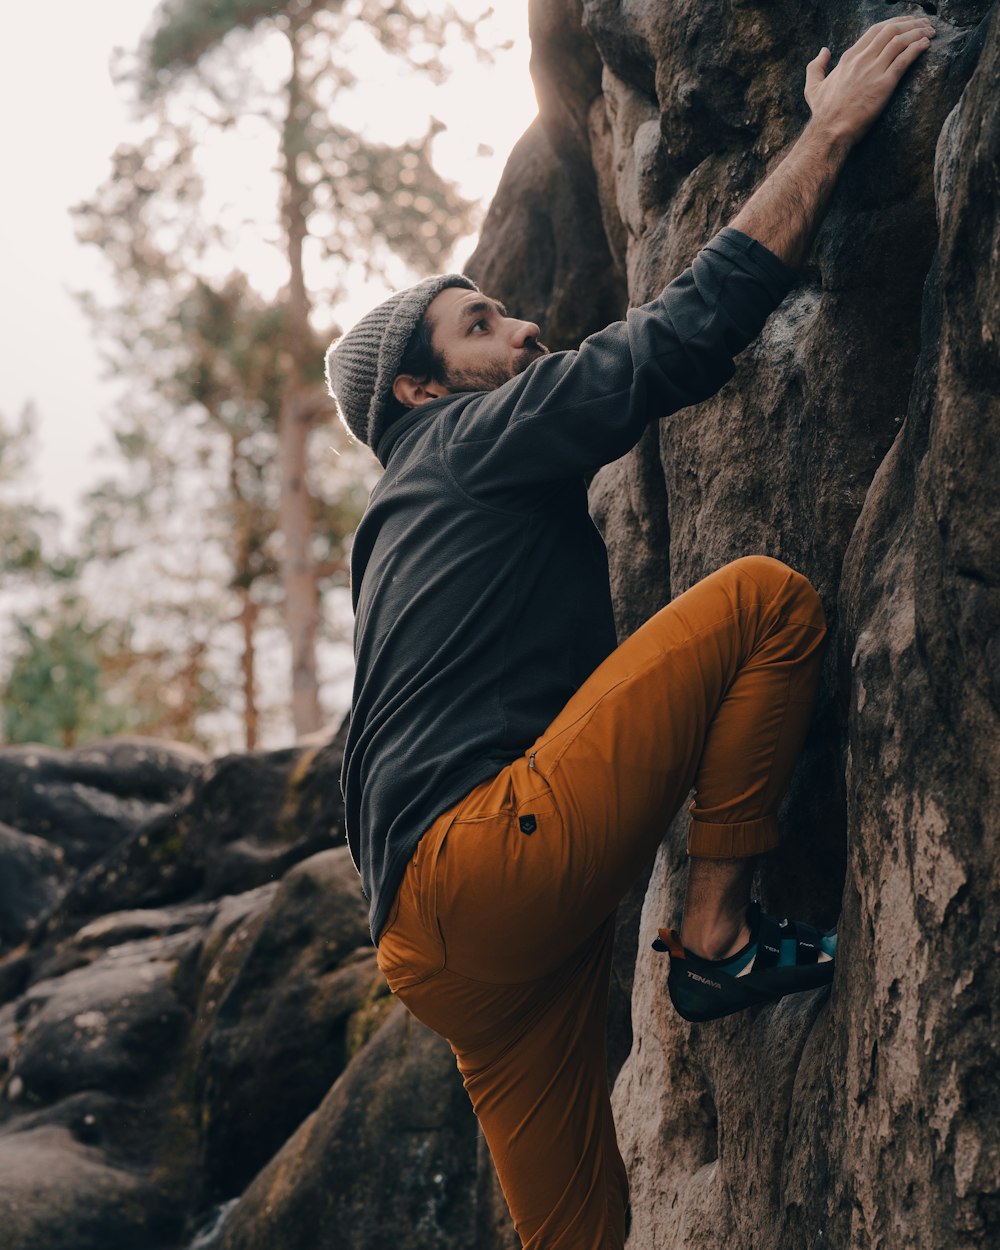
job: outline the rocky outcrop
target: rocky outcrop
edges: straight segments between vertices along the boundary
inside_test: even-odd
[[[9,747],[0,751],[0,820],[26,834],[42,837],[62,850],[68,864],[75,868],[87,867],[154,814],[165,809],[201,771],[206,761],[200,753],[186,746],[139,739],[121,739],[91,744],[68,753],[41,746]]]
[[[343,837],[343,813],[338,780],[345,731],[344,727],[326,743],[280,751],[229,755],[200,765],[195,786],[176,803],[157,805],[137,827],[123,825],[105,853],[73,882],[57,909],[47,916],[37,939],[51,940],[69,933],[89,918],[117,909],[153,907],[191,897],[212,898],[238,893],[275,879],[297,861]]]
[[[615,1111],[632,1185],[631,1250],[707,1247],[990,1247],[999,1221],[998,1049],[990,1026],[996,997],[999,692],[1000,533],[993,465],[1000,436],[1000,242],[1000,30],[994,5],[969,1],[920,6],[936,15],[937,40],[849,163],[799,282],[716,399],[659,422],[628,457],[602,471],[591,486],[592,508],[607,538],[621,635],[719,564],[749,551],[776,555],[807,573],[820,591],[834,635],[810,739],[783,812],[789,837],[762,865],[757,886],[766,904],[827,924],[840,917],[842,962],[833,989],[705,1028],[685,1025],[665,1005],[663,961],[648,950],[648,935],[676,912],[684,885],[681,820],[655,862],[643,909],[632,1006],[633,1046],[614,1090]],[[587,118],[594,191],[610,257],[634,305],[652,296],[736,210],[807,118],[800,92],[804,65],[824,43],[839,53],[869,24],[901,6],[683,3],[536,0],[533,21],[543,131],[582,185],[582,141],[565,120]],[[486,279],[505,235],[489,221],[469,271]],[[581,31],[601,57],[600,78],[588,53],[573,74],[556,69],[560,45],[578,46]],[[621,931],[620,964],[631,965],[637,935]],[[508,270],[504,299],[517,309],[518,276]],[[524,276],[537,314],[536,272]],[[603,322],[596,303],[586,332]]]
[[[377,1250],[388,1245],[405,1250],[422,1250],[430,1246],[459,1250],[475,1243],[476,1126],[449,1047],[396,1005],[389,1020],[331,1090],[315,1114],[306,1120],[251,1186],[225,1224],[219,1250],[311,1250],[318,1246],[350,1246],[354,1250]]]
[[[337,779],[342,738],[316,745],[207,762],[180,748],[123,741],[66,753],[23,748],[0,753],[9,813],[37,832],[0,826],[2,926],[16,946],[0,959],[0,1227],[9,1250],[116,1250],[224,1246],[466,1246],[478,1239],[477,1226],[495,1230],[477,1244],[501,1250],[506,1227],[496,1216],[491,1164],[479,1156],[475,1123],[449,1048],[396,1005],[376,966],[359,880],[344,843]],[[99,827],[104,856],[74,866],[63,847],[96,846]]]
[[[6,950],[19,944],[32,930],[38,917],[49,912],[61,896],[71,876],[61,848],[53,846],[43,838],[21,832],[7,825],[0,824],[0,915],[3,927],[0,931],[0,950]]]

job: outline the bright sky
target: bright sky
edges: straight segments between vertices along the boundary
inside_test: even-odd
[[[115,397],[114,385],[103,379],[98,346],[71,293],[81,289],[110,290],[105,269],[96,250],[76,243],[69,207],[90,196],[108,173],[111,152],[129,133],[129,116],[108,70],[114,47],[134,49],[152,17],[157,0],[51,0],[45,5],[4,5],[0,54],[0,116],[2,120],[3,228],[0,232],[0,343],[0,412],[10,421],[30,399],[41,417],[41,452],[36,476],[41,500],[72,516],[75,499],[102,473],[97,449],[104,444]],[[357,105],[376,137],[392,143],[424,133],[430,112],[448,126],[434,146],[440,172],[458,181],[467,197],[490,199],[510,150],[537,110],[528,71],[527,0],[494,0],[499,11],[488,28],[496,44],[513,39],[514,48],[498,53],[495,67],[464,54],[444,88],[374,83]],[[236,259],[264,289],[281,281],[282,271],[260,245]],[[345,324],[383,296],[382,289],[368,286],[335,313]],[[251,171],[225,168],[227,187],[240,188],[253,180]],[[458,0],[458,7],[470,16],[481,12],[488,0]],[[471,242],[457,250],[453,263],[460,267],[471,250]],[[352,66],[362,79],[366,66],[359,60]],[[478,155],[484,147],[494,149],[491,159]]]

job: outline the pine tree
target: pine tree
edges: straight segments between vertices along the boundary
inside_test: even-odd
[[[63,560],[53,554],[47,559],[46,549],[53,549],[59,517],[55,512],[40,505],[31,486],[29,472],[35,452],[37,416],[31,404],[23,408],[17,423],[11,423],[0,413],[0,574],[7,585],[13,578],[63,571]]]
[[[452,33],[473,37],[475,26],[447,6],[432,14],[392,0],[319,3],[302,0],[166,0],[138,55],[134,81],[154,123],[144,141],[116,152],[114,176],[81,211],[82,237],[99,242],[114,263],[124,292],[116,324],[135,368],[163,377],[166,362],[185,353],[181,331],[169,318],[188,301],[227,300],[227,289],[210,276],[226,241],[204,213],[197,170],[198,147],[213,133],[239,127],[251,116],[272,126],[278,155],[278,209],[288,279],[271,325],[278,365],[265,407],[276,403],[278,485],[276,507],[284,616],[291,647],[293,722],[298,734],[321,726],[316,663],[318,575],[342,568],[343,531],[333,521],[353,508],[323,507],[309,450],[310,434],[333,413],[321,377],[323,349],[331,336],[315,333],[306,268],[310,242],[326,262],[323,281],[336,288],[329,275],[358,263],[377,273],[391,251],[417,270],[437,270],[455,240],[469,230],[472,208],[432,167],[431,150],[436,124],[423,137],[397,146],[373,143],[337,122],[338,96],[353,86],[348,52],[352,31],[375,39],[385,54],[443,80],[444,70],[439,53]],[[288,71],[280,96],[251,79],[255,43],[267,38],[285,41]],[[243,555],[234,559],[236,581],[249,593],[251,565],[276,555],[247,512],[241,519]],[[245,684],[252,692],[253,603],[244,597]],[[230,501],[235,501],[246,475],[237,458],[230,461]],[[219,424],[220,398],[214,390],[212,420]],[[223,347],[207,372],[212,372],[228,350]],[[121,317],[144,306],[145,315]]]
[[[35,742],[68,749],[92,739],[124,733],[171,738],[205,746],[209,744],[198,730],[202,718],[220,707],[217,688],[205,661],[204,646],[196,639],[185,647],[136,647],[133,628],[127,620],[99,615],[74,584],[25,613],[13,615],[14,634],[2,702],[3,738],[10,743]]]

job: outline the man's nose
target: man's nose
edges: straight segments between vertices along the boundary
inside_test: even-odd
[[[518,349],[523,347],[528,340],[536,339],[540,333],[540,328],[536,323],[512,319],[514,328],[511,337],[512,346]]]

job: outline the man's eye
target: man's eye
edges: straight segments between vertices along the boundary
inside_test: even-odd
[[[481,318],[474,322],[473,322],[470,328],[471,331],[485,331],[487,328],[487,323],[485,319]]]

